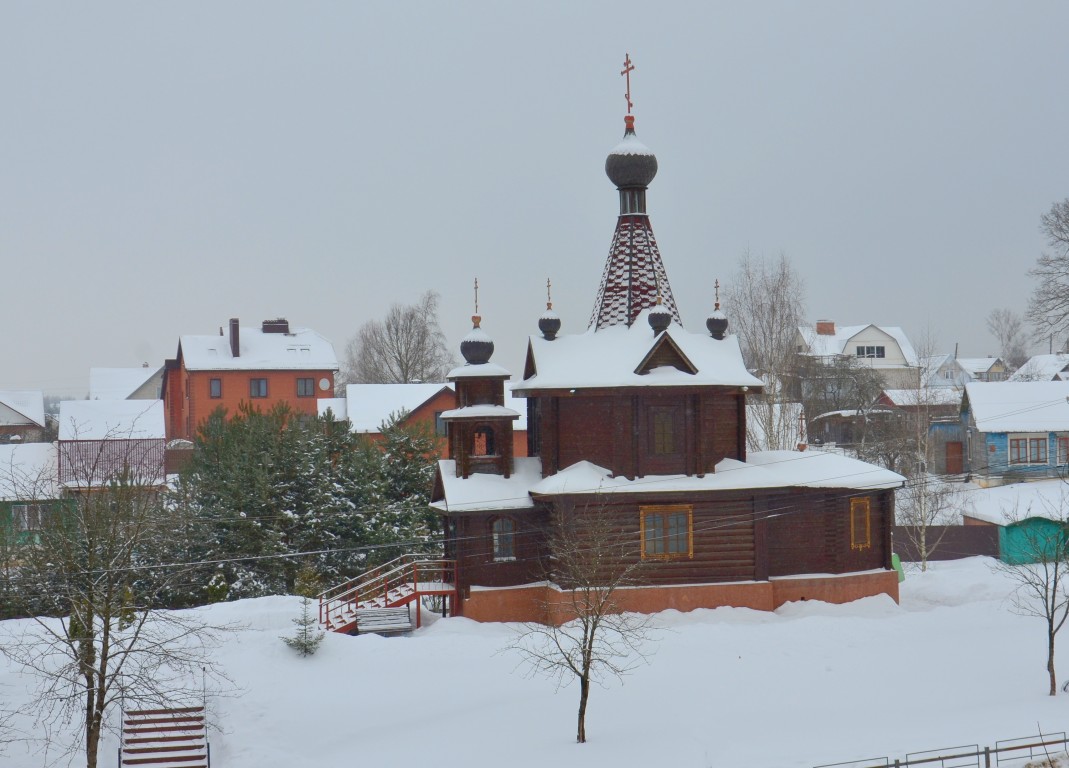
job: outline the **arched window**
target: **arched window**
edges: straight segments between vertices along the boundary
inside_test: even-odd
[[[500,517],[493,520],[491,528],[492,532],[493,555],[494,561],[504,561],[515,560],[515,521],[508,517]]]
[[[492,427],[488,426],[479,426],[474,430],[473,435],[472,456],[492,456],[496,455],[495,446],[494,431]]]

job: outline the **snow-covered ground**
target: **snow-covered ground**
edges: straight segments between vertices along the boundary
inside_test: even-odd
[[[993,745],[994,741],[1069,728],[1069,695],[1048,698],[1043,621],[1011,613],[1007,597],[1013,585],[984,558],[935,564],[929,573],[908,572],[900,606],[884,596],[839,606],[814,602],[791,604],[774,613],[727,609],[658,614],[659,635],[649,662],[623,681],[591,692],[587,745],[574,744],[577,686],[557,690],[547,679],[526,677],[517,655],[505,650],[517,627],[477,623],[457,618],[437,621],[405,638],[328,636],[315,657],[300,658],[277,638],[290,632],[299,607],[297,598],[263,598],[204,608],[212,621],[244,623],[217,655],[244,695],[213,701],[219,731],[210,736],[215,768],[283,768],[355,765],[530,766],[747,766],[806,766],[968,744]],[[10,708],[26,700],[26,681],[0,660],[0,704]],[[38,767],[44,761],[31,744],[5,745],[0,762],[6,768]],[[102,766],[114,765],[117,741],[110,735],[101,750]],[[8,718],[8,727],[31,728],[31,722]],[[1067,636],[1063,676],[1069,679],[1069,640]]]

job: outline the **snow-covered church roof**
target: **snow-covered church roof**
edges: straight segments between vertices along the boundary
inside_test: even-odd
[[[515,394],[536,390],[642,387],[707,386],[743,386],[761,388],[762,382],[746,370],[736,336],[718,340],[705,333],[690,333],[673,321],[663,334],[654,334],[648,323],[649,310],[643,310],[631,326],[617,325],[573,335],[559,336],[550,341],[538,336],[530,336],[527,367],[528,377],[511,386]],[[667,338],[693,368],[693,372],[668,365],[641,372],[641,367],[658,344],[667,344]]]

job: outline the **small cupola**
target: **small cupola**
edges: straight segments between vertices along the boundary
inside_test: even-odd
[[[488,363],[494,351],[494,342],[481,328],[481,317],[478,312],[478,280],[475,279],[475,313],[472,317],[473,328],[465,338],[461,341],[460,348],[461,353],[466,362],[471,365],[480,365]]]
[[[725,338],[729,323],[726,315],[721,309],[719,299],[719,281],[715,281],[715,304],[714,309],[706,319],[706,326],[710,334],[714,339],[721,340]]]
[[[547,277],[547,299],[546,310],[540,317],[538,321],[538,327],[544,338],[548,341],[554,340],[561,327],[561,319],[553,309],[551,297],[551,283]]]
[[[671,313],[662,303],[658,295],[657,304],[649,310],[648,317],[648,322],[655,334],[659,334],[667,330],[673,318]]]

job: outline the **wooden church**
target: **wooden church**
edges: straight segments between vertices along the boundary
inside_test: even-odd
[[[452,459],[439,462],[431,506],[445,518],[446,557],[456,562],[454,613],[478,620],[555,622],[569,618],[548,533],[552,521],[565,521],[581,532],[584,519],[608,520],[617,537],[632,546],[614,549],[611,557],[640,563],[636,582],[617,592],[621,608],[645,612],[731,605],[770,610],[788,601],[812,599],[838,603],[882,593],[898,598],[897,574],[891,569],[891,528],[894,516],[894,491],[904,480],[892,471],[838,455],[811,450],[746,453],[746,397],[761,390],[762,382],[746,371],[737,338],[727,333],[728,321],[717,303],[702,333],[688,332],[682,326],[646,208],[646,192],[657,171],[657,158],[638,139],[629,113],[623,140],[609,153],[605,171],[619,192],[620,213],[588,329],[575,335],[560,335],[561,322],[549,303],[538,323],[540,333],[530,338],[522,380],[511,384],[514,394],[527,398],[528,457],[512,456],[512,430],[519,413],[504,406],[510,372],[491,362],[494,344],[474,317],[474,328],[460,346],[466,364],[450,372],[459,407],[444,413]]]

